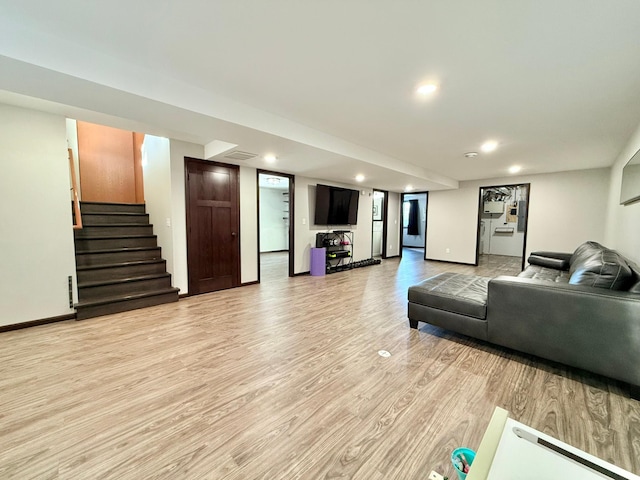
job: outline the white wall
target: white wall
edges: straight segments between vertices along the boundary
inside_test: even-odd
[[[72,276],[75,290],[75,260],[70,197],[70,182],[66,135],[66,123],[64,117],[0,104],[0,155],[2,166],[0,178],[0,217],[2,221],[2,233],[0,237],[0,325],[9,325],[74,313],[69,307],[68,288],[68,276]]]
[[[526,176],[517,176],[477,181],[462,182],[458,190],[436,191],[430,193],[427,232],[427,258],[431,259],[473,264],[475,262],[479,187],[527,183],[531,183],[526,257],[533,250],[572,251],[580,244],[588,240],[604,242],[610,168],[586,170]],[[445,253],[448,247],[451,253]]]
[[[377,220],[372,222],[372,257],[378,257],[382,254],[383,248],[383,231],[384,224],[383,220]],[[378,218],[383,219],[384,215],[384,193],[380,191],[373,191],[373,208],[378,211]]]
[[[157,237],[157,241],[162,250],[162,256],[167,262],[167,271],[172,274],[172,284],[176,283],[174,263],[173,232],[173,212],[172,199],[170,143],[169,139],[150,135],[145,135],[142,151],[142,162],[146,211],[149,215],[150,222],[153,226],[154,233]]]
[[[288,178],[285,178],[287,189],[260,187],[260,210],[259,214],[260,222],[260,252],[270,252],[288,250],[288,226],[289,196],[282,193],[288,193]]]
[[[81,192],[80,176],[78,139],[77,132],[77,121],[74,119],[65,118],[66,125],[67,143],[67,147],[72,150],[73,159],[76,177],[76,184],[78,196],[80,200],[82,199]],[[73,192],[70,192],[72,199],[73,197]]]
[[[636,262],[640,262],[640,202],[625,206],[620,205],[620,196],[623,167],[627,162],[640,148],[640,125],[637,130],[619,156],[611,170],[610,179],[610,188],[609,201],[607,210],[606,241],[605,245],[615,249]]]
[[[69,193],[66,122],[63,117],[0,104],[0,152],[3,169],[0,178],[0,213],[4,226],[0,241],[0,326],[74,313],[68,306],[67,277],[73,277],[75,295],[75,264]],[[472,263],[475,259],[478,198],[479,186],[521,183],[532,183],[527,250],[552,250],[571,251],[579,244],[587,240],[599,241],[636,260],[640,260],[640,203],[624,207],[619,205],[621,171],[626,162],[640,146],[640,127],[612,168],[463,182],[459,190],[430,192],[427,237],[427,258]],[[170,199],[171,237],[173,252],[170,259],[163,247],[163,255],[172,266],[173,282],[185,294],[188,290],[186,243],[186,222],[184,156],[204,158],[204,146],[174,140],[170,140],[170,190],[159,193]],[[257,245],[256,170],[248,167],[240,167],[242,283],[257,281],[258,262]],[[315,234],[323,229],[312,225],[314,202],[313,192],[319,180],[296,177],[296,217],[292,219],[296,234],[294,269],[296,273],[309,271],[310,246],[315,244]],[[355,260],[369,258],[371,253],[372,209],[372,190],[367,189],[359,198],[358,225],[351,227],[355,234],[354,255]],[[389,193],[387,243],[387,256],[397,256],[400,236],[400,193]],[[165,164],[160,170],[165,183],[167,171]],[[156,188],[145,185],[148,203],[152,203],[148,188]],[[20,208],[16,208],[17,199],[23,199]],[[337,185],[361,190],[354,185]],[[166,223],[154,221],[161,229]],[[162,215],[166,217],[166,203]]]
[[[354,261],[363,260],[372,258],[372,243],[373,221],[373,189],[369,188],[360,188],[351,184],[350,188],[360,191],[358,213],[358,224],[350,228],[354,233],[354,250],[353,255]]]
[[[408,247],[424,247],[425,243],[426,220],[427,214],[427,193],[421,193],[419,194],[405,194],[404,197],[405,202],[412,200],[418,200],[419,210],[419,228],[418,226],[419,234],[417,235],[407,235],[407,228],[403,228],[403,246]],[[408,219],[404,218],[404,222],[406,223]]]
[[[354,232],[353,247],[353,257],[354,261],[371,258],[372,236],[372,208],[373,190],[368,188],[363,189],[353,185],[331,183],[326,181],[296,176],[295,181],[295,209],[293,221],[295,232],[294,263],[294,273],[301,273],[308,272],[310,268],[310,249],[315,246],[315,238],[317,233],[341,229]],[[318,183],[352,189],[360,191],[358,210],[357,225],[349,226],[333,226],[329,227],[313,225],[315,206],[315,188]]]
[[[387,258],[392,257],[399,256],[400,247],[400,232],[401,228],[400,223],[401,201],[401,193],[389,192],[388,196],[387,237]]]
[[[373,221],[372,244],[372,256],[377,257],[381,256],[382,252],[383,243],[383,227],[384,225],[382,221]]]
[[[478,187],[470,186],[465,187],[461,184],[458,190],[434,191],[429,193],[429,212],[427,222],[427,241],[425,258],[432,259],[465,263],[474,263],[477,226],[478,202]],[[445,253],[448,248],[450,253]]]
[[[258,222],[257,199],[257,172],[255,168],[241,166],[239,174],[240,178],[240,243],[241,265],[241,283],[248,283],[257,281],[259,264],[258,253]]]
[[[170,141],[171,199],[173,243],[173,266],[172,279],[174,287],[180,288],[180,294],[188,294],[187,244],[186,225],[185,169],[184,164],[184,157],[199,158],[204,158],[204,146],[172,139]]]

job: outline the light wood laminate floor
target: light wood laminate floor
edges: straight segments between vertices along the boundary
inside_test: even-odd
[[[71,321],[0,333],[0,479],[349,479],[424,479],[433,468],[454,478],[448,455],[457,445],[477,448],[495,405],[508,409],[513,418],[636,473],[640,473],[640,402],[629,399],[626,385],[421,324],[420,331],[409,328],[406,313],[407,287],[429,275],[448,270],[488,275],[519,269],[509,257],[485,259],[479,268],[421,260],[422,253],[324,277],[275,278],[261,284],[183,299],[176,303],[79,322]],[[383,349],[393,354],[382,359],[377,352]]]
[[[288,251],[281,251],[279,252],[266,252],[260,254],[260,281],[263,283],[270,283],[273,281],[281,281],[287,277],[289,273],[288,267],[289,267],[288,259],[289,253]]]

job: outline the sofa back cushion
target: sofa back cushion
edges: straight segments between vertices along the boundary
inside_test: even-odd
[[[629,291],[635,293],[640,293],[640,267],[635,263],[631,261],[627,260],[627,262],[631,270],[632,274],[631,287],[630,285]]]
[[[617,252],[610,250],[595,242],[587,242],[576,249],[571,259],[570,274],[570,284],[591,286],[613,290],[627,290],[633,285],[633,273],[625,258]]]
[[[570,260],[570,275],[577,269],[581,268],[581,264],[590,258],[595,254],[606,248],[595,241],[587,241],[579,246],[574,252]]]

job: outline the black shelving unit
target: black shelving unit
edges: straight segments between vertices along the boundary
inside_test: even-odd
[[[325,247],[326,251],[326,269],[327,273],[331,273],[339,271],[351,269],[353,260],[353,231],[336,230],[332,232],[327,232],[317,233],[316,238],[316,247],[319,248]]]

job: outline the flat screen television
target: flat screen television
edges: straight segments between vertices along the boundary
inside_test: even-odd
[[[357,219],[359,192],[355,190],[318,184],[316,188],[315,225],[357,225]]]

